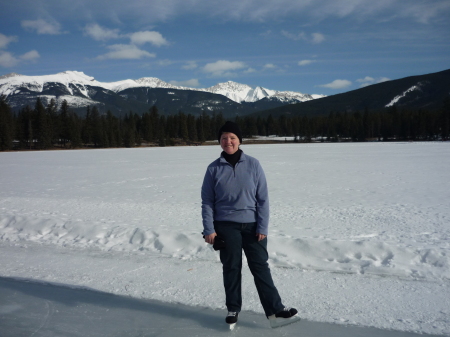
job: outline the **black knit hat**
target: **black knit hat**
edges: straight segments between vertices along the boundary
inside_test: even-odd
[[[227,132],[233,133],[234,134],[238,137],[241,144],[242,144],[243,140],[242,139],[242,133],[239,127],[236,123],[229,121],[228,121],[219,129],[218,136],[218,140],[220,144],[220,141],[222,133]]]

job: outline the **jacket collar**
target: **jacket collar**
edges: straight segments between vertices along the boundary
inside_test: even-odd
[[[246,156],[244,152],[242,151],[240,158],[238,161],[239,162],[245,161],[246,160]],[[227,164],[229,164],[225,158],[221,155],[219,159],[220,161],[220,163]]]

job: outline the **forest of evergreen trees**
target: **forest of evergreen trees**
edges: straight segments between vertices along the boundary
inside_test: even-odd
[[[85,117],[80,117],[71,111],[66,100],[59,107],[53,99],[46,107],[38,97],[34,108],[27,106],[17,113],[13,113],[4,95],[0,99],[0,150],[71,148],[92,148],[181,145],[201,144],[207,140],[215,140],[219,128],[225,121],[221,113],[210,115],[204,113],[200,116],[186,115],[182,112],[168,116],[160,115],[156,106],[141,115],[131,112],[117,118],[110,112],[101,115],[96,107],[87,107]],[[314,140],[337,142],[342,141],[382,141],[449,140],[450,101],[447,97],[439,111],[411,110],[393,107],[380,112],[332,112],[327,115],[317,116],[282,116],[276,119],[271,116],[266,118],[247,116],[234,118],[243,131],[244,137],[276,135],[284,137],[295,137],[294,142],[308,142]]]

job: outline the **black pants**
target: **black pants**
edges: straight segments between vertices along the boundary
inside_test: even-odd
[[[220,251],[220,257],[223,267],[223,278],[226,296],[226,304],[228,311],[240,312],[242,304],[241,285],[242,251],[244,250],[250,270],[254,278],[255,283],[260,300],[266,315],[269,316],[283,310],[284,306],[281,301],[279,294],[273,282],[268,263],[267,238],[258,242],[256,235],[256,223],[216,222],[214,224],[216,233],[225,240],[226,247]]]

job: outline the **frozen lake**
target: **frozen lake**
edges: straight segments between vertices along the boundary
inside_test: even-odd
[[[356,325],[421,333],[450,335],[450,170],[450,143],[431,143],[371,143],[242,145],[244,152],[259,159],[265,171],[269,186],[271,213],[269,232],[270,262],[274,278],[286,305],[298,307],[301,317],[311,321]],[[216,253],[201,238],[200,189],[207,165],[219,156],[221,147],[217,146],[0,153],[0,276],[51,282],[72,287],[83,287],[136,298],[220,309],[224,309],[220,262]],[[244,310],[263,313],[248,270],[244,270]]]

